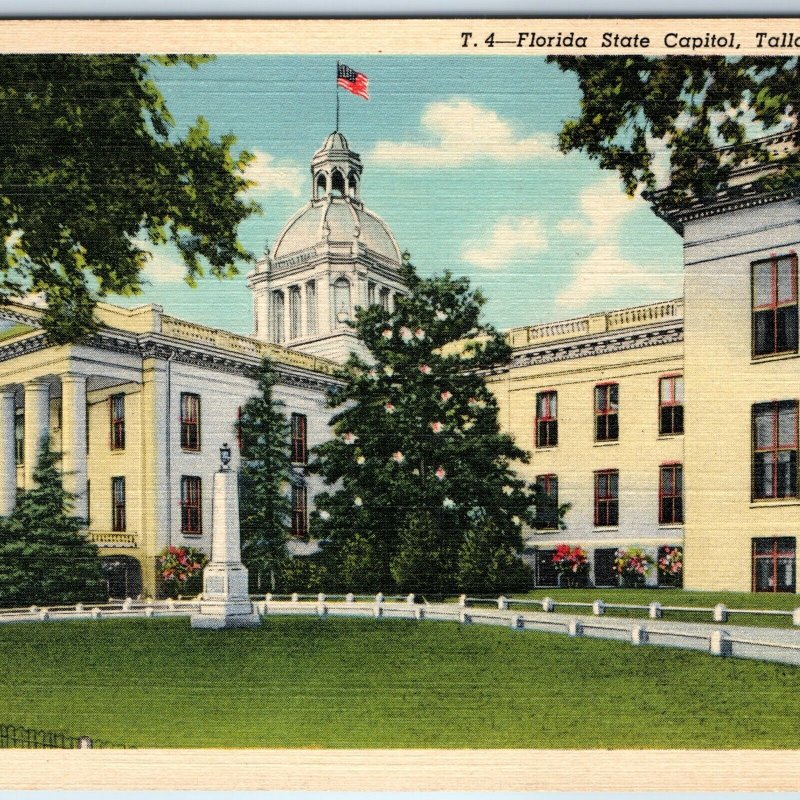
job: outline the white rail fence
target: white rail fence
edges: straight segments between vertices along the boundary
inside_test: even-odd
[[[461,596],[457,603],[438,603],[418,602],[414,595],[387,597],[380,593],[376,595],[259,595],[252,600],[261,616],[284,615],[361,617],[443,621],[501,626],[517,631],[533,630],[565,634],[571,637],[601,638],[640,645],[656,645],[705,651],[718,656],[732,656],[800,665],[800,631],[790,628],[718,628],[734,614],[790,615],[798,625],[798,612],[746,609],[680,607],[676,606],[607,604],[600,600],[590,603],[556,602],[549,598],[538,600],[518,600],[501,597],[494,600]],[[0,623],[41,622],[62,620],[184,617],[200,611],[200,599],[145,601],[128,599],[104,604],[17,608],[0,610]],[[664,611],[694,611],[713,614],[715,624],[663,620]],[[650,620],[607,616],[608,609],[622,609],[648,612]],[[583,610],[584,615],[558,613],[557,607]],[[511,606],[537,607],[541,610],[519,611]]]

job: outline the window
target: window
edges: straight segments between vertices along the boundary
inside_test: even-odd
[[[752,321],[753,355],[758,356],[781,353],[797,352],[798,344],[797,255],[791,254],[752,263]]]
[[[683,523],[683,490],[682,465],[676,464],[660,466],[659,498],[660,502],[659,520],[660,524],[678,524]]]
[[[382,288],[379,293],[380,301],[380,305],[383,310],[388,311],[390,310],[390,292],[388,288]]]
[[[24,409],[20,408],[15,410],[15,453],[16,465],[24,465],[24,430],[25,426]]]
[[[540,448],[556,446],[558,441],[557,402],[557,393],[553,391],[536,393],[536,402],[535,445]]]
[[[538,587],[556,587],[559,583],[559,575],[553,562],[553,558],[555,550],[551,549],[537,550],[535,560],[535,585]]]
[[[306,324],[308,336],[317,332],[317,303],[316,282],[312,280],[306,284],[306,294],[307,316]]]
[[[345,196],[345,182],[343,174],[338,169],[334,169],[331,176],[331,186],[332,192],[336,192],[341,196]]]
[[[789,592],[794,593],[796,589],[795,565],[796,557],[796,539],[792,537],[766,537],[752,539],[752,560],[753,570],[752,585],[753,591],[762,592]]]
[[[291,500],[292,514],[292,518],[291,535],[300,538],[307,538],[308,530],[307,499],[307,487],[303,485],[301,486],[292,486],[292,496]]]
[[[305,465],[307,462],[307,419],[306,415],[293,413],[291,416],[292,463]]]
[[[194,476],[182,476],[181,481],[181,533],[188,535],[198,535],[202,533],[201,512],[201,478]]]
[[[595,440],[599,442],[606,441],[616,441],[619,437],[619,425],[618,421],[619,403],[619,384],[612,384],[602,384],[595,387]]]
[[[334,310],[336,322],[341,326],[346,326],[346,322],[351,318],[351,305],[350,282],[345,278],[338,278],[333,285]]]
[[[752,434],[753,450],[752,473],[752,499],[759,499],[793,497],[797,497],[798,404],[797,400],[756,404],[752,410]]]
[[[117,532],[121,532],[126,530],[126,508],[125,481],[125,477],[112,477],[111,485],[112,493],[112,531]]]
[[[110,397],[110,420],[111,430],[110,441],[112,450],[121,450],[125,448],[125,394],[115,394]]]
[[[294,339],[301,336],[301,296],[300,287],[294,286],[289,289],[290,321],[290,338]]]
[[[536,476],[536,484],[538,492],[537,502],[540,498],[542,502],[541,507],[537,506],[535,527],[539,530],[556,530],[559,526],[558,501],[558,479],[555,474]]]
[[[369,281],[367,283],[367,305],[372,306],[376,304],[376,283]]]
[[[683,376],[667,376],[660,379],[659,398],[660,415],[659,420],[659,431],[660,435],[680,434],[684,433],[684,412],[683,408],[684,398],[684,381]]]
[[[619,479],[617,470],[604,470],[595,472],[595,514],[594,525],[599,526],[618,526],[618,489]]]
[[[200,451],[200,398],[197,394],[181,393],[180,409],[181,419],[181,445],[182,449],[190,451]]]

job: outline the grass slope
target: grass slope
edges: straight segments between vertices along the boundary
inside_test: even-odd
[[[0,629],[0,661],[5,667],[0,690],[0,721],[83,735],[137,747],[309,747],[734,748],[800,748],[800,694],[796,690],[798,670],[774,664],[711,657],[705,654],[494,628],[430,622],[271,617],[259,629],[220,632],[192,630],[187,619],[3,625]]]

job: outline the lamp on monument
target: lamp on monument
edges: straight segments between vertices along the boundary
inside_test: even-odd
[[[228,466],[231,460],[231,449],[226,442],[220,449],[220,457],[223,471],[228,471]]]

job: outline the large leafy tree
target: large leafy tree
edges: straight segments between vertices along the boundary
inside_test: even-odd
[[[332,397],[334,438],[317,448],[317,466],[332,490],[316,496],[315,531],[323,537],[330,575],[342,590],[392,590],[445,593],[460,590],[463,577],[493,570],[494,589],[501,590],[526,572],[516,555],[522,549],[521,524],[532,519],[535,494],[513,473],[512,462],[527,459],[509,436],[499,431],[496,401],[485,385],[481,372],[509,355],[502,336],[479,320],[483,297],[463,279],[446,274],[430,279],[420,279],[406,258],[404,270],[411,296],[399,300],[393,313],[376,306],[359,311],[355,327],[372,355],[372,364],[352,356],[342,375],[346,384]]]
[[[243,562],[248,566],[255,589],[262,590],[261,579],[268,577],[272,591],[276,588],[276,576],[284,569],[288,556],[286,546],[289,529],[290,502],[287,497],[287,488],[295,477],[292,473],[289,435],[290,431],[283,409],[285,404],[274,397],[274,387],[277,379],[273,366],[265,359],[260,366],[257,375],[258,393],[247,401],[242,409],[238,424],[241,447],[240,490],[240,518]]]
[[[796,127],[800,105],[800,68],[797,57],[751,57],[733,58],[683,56],[656,57],[636,56],[556,56],[548,58],[564,71],[575,73],[581,93],[580,116],[564,122],[559,141],[561,151],[582,150],[606,168],[618,170],[630,195],[638,189],[657,189],[656,156],[662,148],[669,152],[670,187],[665,199],[672,204],[712,196],[725,184],[732,169],[746,160],[761,162],[780,160],[783,169],[759,180],[765,189],[777,189],[800,180],[800,152],[772,153],[755,141],[761,133]],[[718,147],[732,145],[731,149],[721,154]]]
[[[71,515],[73,497],[63,489],[61,474],[58,465],[60,455],[52,451],[48,439],[44,439],[34,474],[35,486],[21,494],[14,512],[8,518],[0,518],[0,605],[54,604],[96,600],[105,597],[106,587],[97,548],[85,535],[85,521]]]
[[[236,273],[235,261],[252,258],[237,239],[238,224],[258,207],[240,194],[249,186],[242,171],[251,158],[248,153],[233,154],[234,135],[211,139],[208,122],[200,117],[182,138],[176,135],[168,107],[151,74],[154,65],[186,64],[195,69],[205,58],[190,56],[82,55],[0,55],[0,239],[5,241],[5,259],[0,264],[0,301],[31,292],[43,293],[49,306],[42,320],[53,342],[83,339],[95,329],[92,311],[96,299],[111,293],[129,295],[140,292],[140,272],[149,258],[149,246],[172,242],[186,264],[186,280],[190,284],[207,269],[213,276],[226,277]]]

